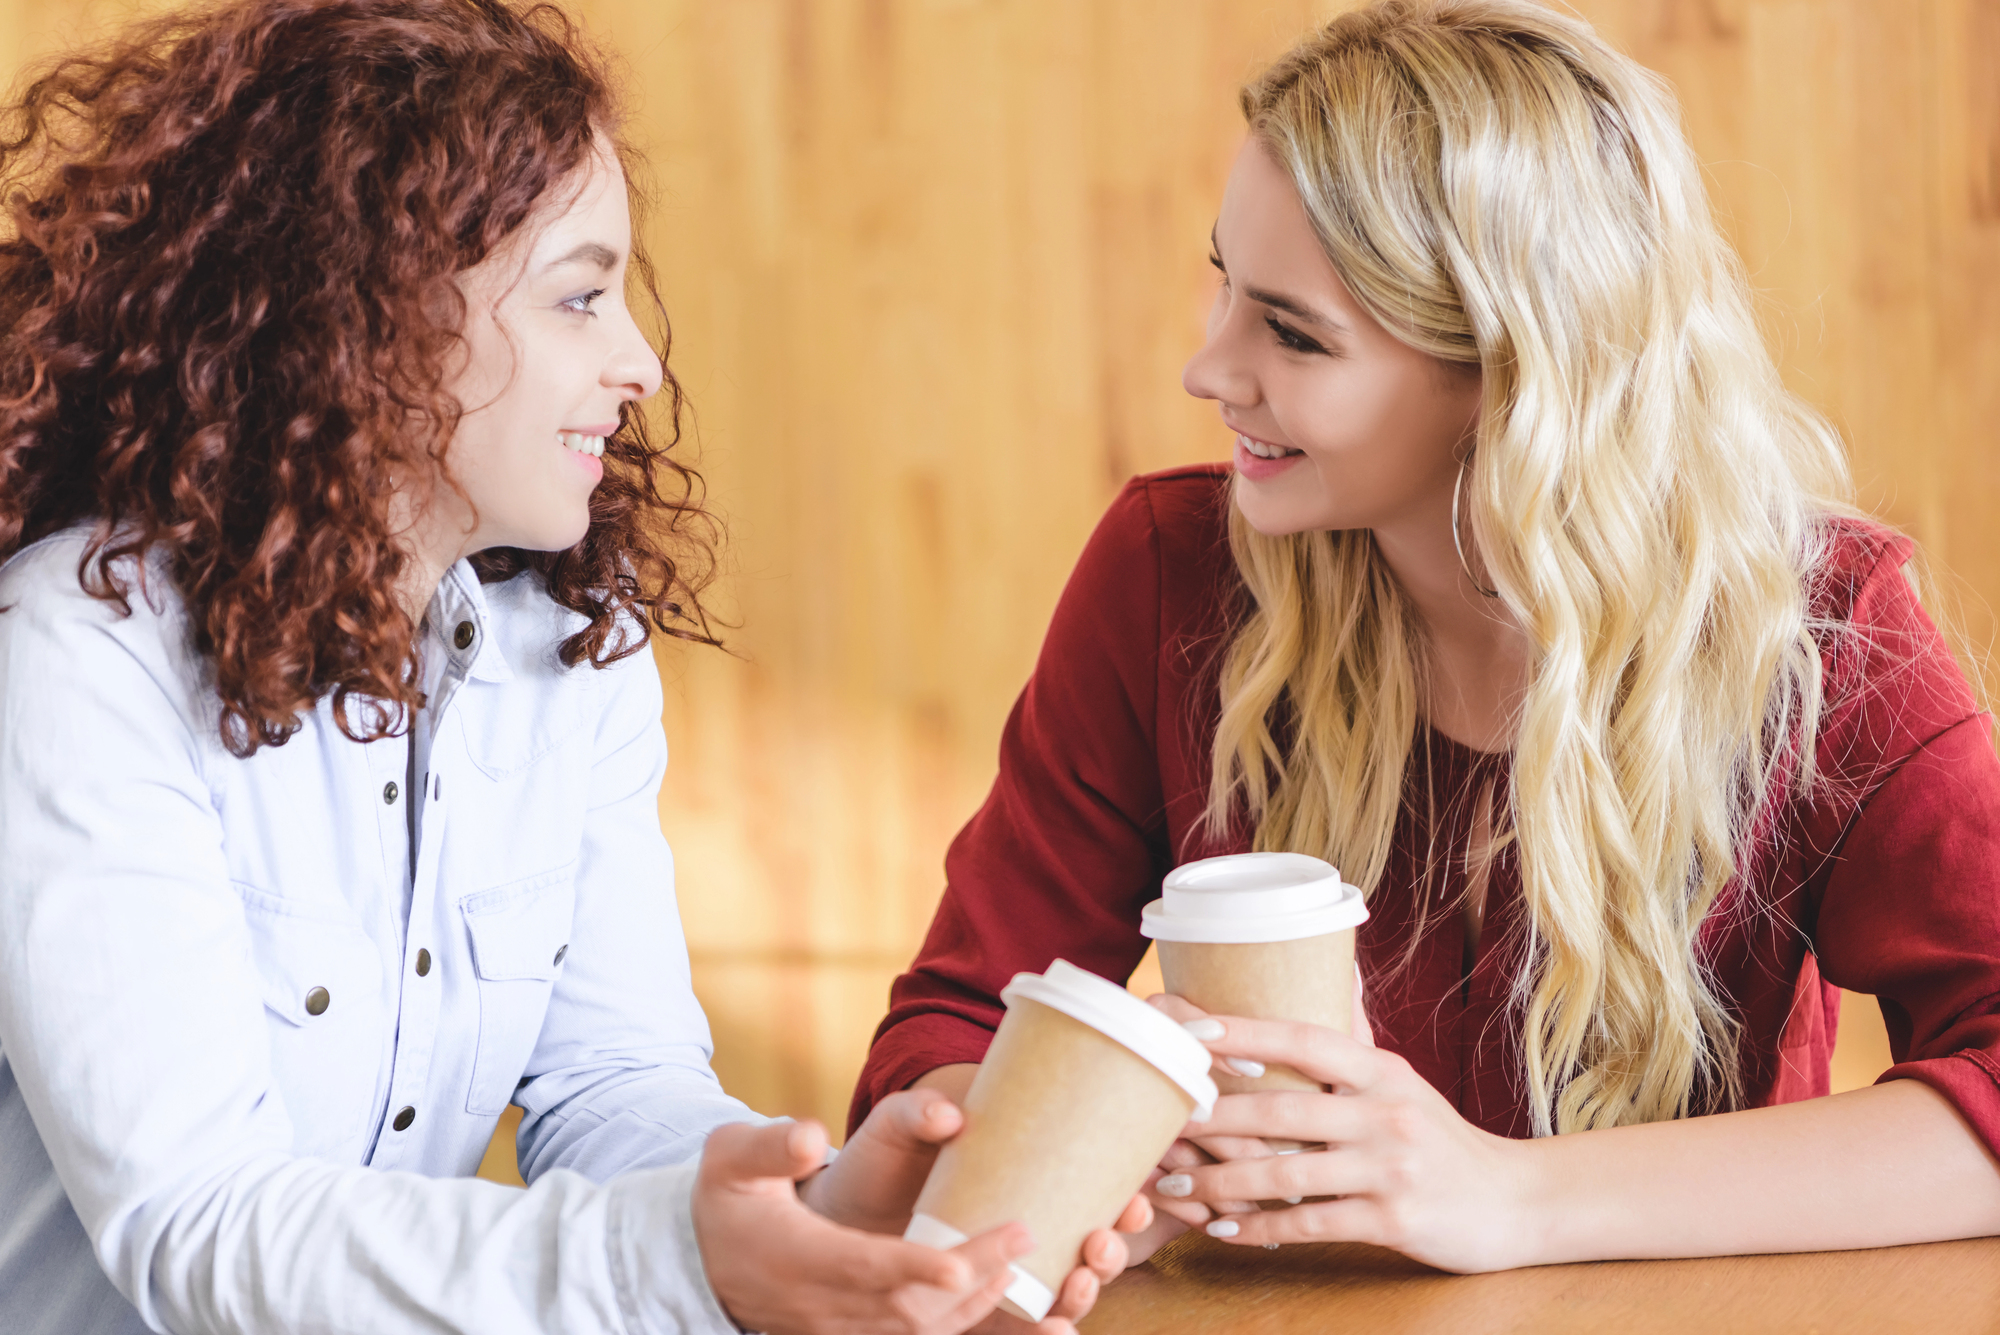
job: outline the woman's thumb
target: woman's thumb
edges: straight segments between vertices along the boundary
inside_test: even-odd
[[[794,1122],[786,1120],[760,1126],[736,1124],[720,1127],[710,1134],[703,1158],[713,1170],[728,1179],[782,1178],[790,1181],[809,1175],[824,1165],[828,1143],[824,1128],[816,1121]]]

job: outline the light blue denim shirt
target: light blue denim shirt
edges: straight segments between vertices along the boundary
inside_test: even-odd
[[[715,1125],[761,1119],[718,1087],[705,1018],[693,995],[657,802],[666,757],[657,669],[645,651],[603,670],[561,667],[555,646],[581,623],[528,576],[482,588],[466,563],[448,572],[425,619],[429,698],[415,734],[361,745],[342,735],[329,700],[287,742],[239,760],[221,746],[217,705],[176,595],[156,570],[128,618],[78,587],[82,536],[72,531],[18,553],[0,579],[0,873],[0,1329],[14,1335],[132,1332],[623,1332],[734,1330],[705,1281],[688,1214],[695,1158]],[[526,1192],[469,1178],[508,1102],[526,1110],[518,1149]],[[422,795],[414,858],[406,803]]]

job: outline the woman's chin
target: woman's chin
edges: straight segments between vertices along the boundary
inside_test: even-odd
[[[568,551],[582,542],[589,530],[588,510],[583,510],[576,516],[551,517],[541,522],[521,525],[505,538],[489,545],[513,548],[521,551],[553,553]]]
[[[1318,508],[1287,497],[1270,495],[1254,487],[1239,483],[1233,490],[1235,505],[1251,528],[1261,536],[1276,538],[1304,532],[1325,530],[1347,526],[1335,523]]]

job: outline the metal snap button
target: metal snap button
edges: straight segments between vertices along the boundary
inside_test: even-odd
[[[556,966],[560,966],[566,956],[567,950],[567,944],[563,944],[555,954],[552,963]]]
[[[385,804],[393,805],[399,795],[400,790],[397,783],[390,781],[383,788],[382,797]]]
[[[396,1116],[392,1124],[394,1130],[399,1132],[407,1130],[413,1123],[417,1112],[413,1107],[405,1106]]]
[[[325,987],[314,987],[305,996],[305,1009],[309,1015],[316,1016],[323,1014],[327,1009],[330,1003],[330,994]]]
[[[427,949],[419,949],[416,960],[416,972],[419,977],[426,977],[431,969],[431,955]]]
[[[453,634],[453,643],[458,650],[466,650],[472,646],[475,636],[475,626],[470,620],[458,622]]]

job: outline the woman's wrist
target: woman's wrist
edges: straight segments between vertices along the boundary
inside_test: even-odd
[[[932,1069],[912,1082],[907,1088],[914,1089],[930,1089],[940,1091],[955,1104],[961,1105],[980,1067],[975,1063],[954,1063]]]
[[[1588,1231],[1588,1204],[1582,1197],[1575,1162],[1579,1135],[1546,1137],[1508,1142],[1509,1170],[1504,1174],[1510,1203],[1501,1220],[1499,1270],[1584,1259],[1576,1254],[1578,1231]]]

